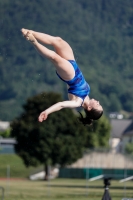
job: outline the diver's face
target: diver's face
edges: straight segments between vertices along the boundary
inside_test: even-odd
[[[91,99],[89,105],[89,106],[91,109],[95,109],[101,111],[103,110],[102,106],[100,105],[99,101],[95,100],[96,99]]]

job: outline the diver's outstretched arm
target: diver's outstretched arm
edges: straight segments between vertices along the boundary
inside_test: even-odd
[[[40,114],[38,120],[40,122],[41,122],[47,119],[48,115],[52,113],[60,110],[64,108],[73,108],[80,107],[82,102],[82,99],[78,99],[77,101],[67,101],[59,102],[53,105],[41,113]]]

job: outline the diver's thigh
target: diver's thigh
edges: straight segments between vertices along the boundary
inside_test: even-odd
[[[70,80],[74,77],[75,73],[75,71],[71,63],[67,60],[61,57],[57,54],[56,53],[56,58],[52,60],[52,61],[56,68],[57,73],[61,76],[62,79],[66,80]]]
[[[53,45],[57,54],[63,58],[67,60],[75,60],[73,51],[71,47],[66,41],[59,37],[56,37],[54,41],[53,40]]]

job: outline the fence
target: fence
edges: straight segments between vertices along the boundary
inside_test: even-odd
[[[102,175],[106,177],[110,177],[114,179],[122,179],[131,176],[133,176],[133,157],[130,157],[125,154],[118,153],[114,153],[107,151],[104,150],[104,152],[94,151],[88,152],[90,153],[85,153],[83,157],[76,162],[71,165],[72,166],[68,166],[65,168],[61,168],[60,170],[59,177],[64,178],[88,178],[86,179],[92,178],[97,176]]]

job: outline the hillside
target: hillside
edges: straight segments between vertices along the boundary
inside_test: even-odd
[[[60,91],[66,99],[66,86],[57,77],[51,63],[44,59],[36,53],[35,49],[21,36],[20,29],[23,27],[57,36],[60,36],[70,43],[74,51],[76,59],[85,76],[91,87],[91,92],[90,97],[93,97],[99,100],[103,106],[106,113],[113,111],[119,111],[123,110],[131,112],[133,111],[133,66],[133,11],[133,0],[113,0],[109,1],[101,0],[55,0],[51,2],[47,0],[29,1],[26,0],[20,1],[1,0],[0,11],[0,27],[1,31],[0,38],[0,120],[12,120],[22,112],[22,106],[25,102],[27,98],[41,92],[48,91]]]

